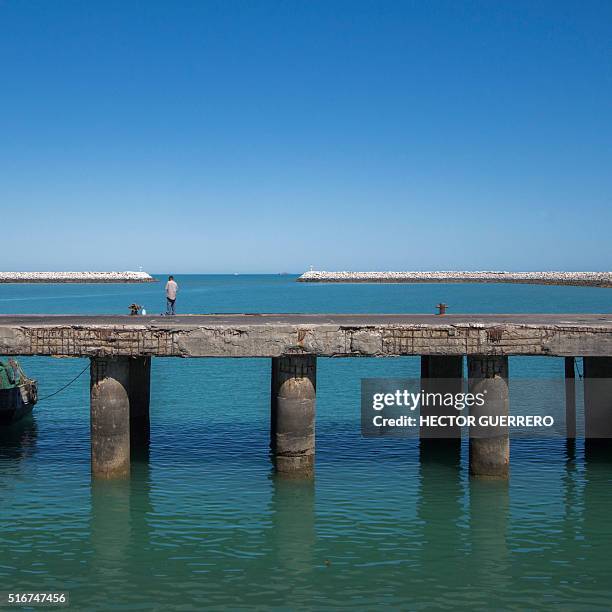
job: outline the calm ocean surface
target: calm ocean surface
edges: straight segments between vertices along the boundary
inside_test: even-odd
[[[264,609],[519,609],[608,610],[612,599],[610,552],[612,548],[612,463],[586,461],[581,440],[573,453],[563,440],[512,440],[510,484],[469,481],[464,444],[460,466],[419,459],[418,441],[407,439],[362,439],[360,432],[360,378],[419,376],[419,358],[318,360],[316,479],[312,482],[284,481],[273,476],[269,459],[269,359],[153,359],[151,413],[152,429],[149,461],[134,461],[130,483],[91,483],[89,468],[89,381],[87,373],[62,393],[38,405],[31,421],[0,435],[0,591],[70,591],[72,609],[93,610],[239,609],[254,606]],[[237,312],[432,312],[440,300],[449,304],[451,312],[612,312],[611,289],[506,285],[312,285],[295,283],[295,276],[179,276],[178,313]],[[154,314],[164,310],[163,282],[149,285],[0,285],[0,313],[126,313],[133,300]],[[22,358],[27,373],[38,379],[42,397],[70,381],[86,364],[86,360]],[[510,376],[563,376],[563,360],[551,358],[510,358]]]

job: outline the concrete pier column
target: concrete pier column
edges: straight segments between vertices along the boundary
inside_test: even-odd
[[[565,378],[566,430],[566,438],[569,440],[574,440],[576,436],[576,397],[575,374],[575,357],[565,357]]]
[[[130,411],[130,439],[132,450],[139,448],[145,448],[149,445],[150,429],[150,417],[149,413],[150,395],[150,383],[151,361],[150,357],[129,358],[129,386],[128,390]]]
[[[508,356],[469,356],[468,361],[469,392],[474,394],[483,393],[486,400],[482,406],[475,405],[470,407],[470,415],[475,416],[478,424],[480,416],[506,416],[509,412],[508,365]],[[507,427],[488,428],[484,430],[477,426],[470,429],[469,464],[471,476],[503,479],[508,478],[509,468],[509,439]]]
[[[92,475],[97,478],[124,478],[129,475],[130,465],[130,418],[129,385],[130,360],[126,357],[96,357],[91,359],[90,411],[91,417],[91,461]]]
[[[428,393],[455,394],[462,392],[463,364],[463,356],[444,356],[422,355],[421,360],[421,374],[422,388]],[[460,446],[461,441],[460,436],[461,432],[459,427],[432,427],[421,425],[420,429],[421,447],[430,446],[439,446],[440,440],[444,440],[443,445],[448,446]],[[423,405],[420,409],[420,416],[456,416],[463,413],[453,406]]]
[[[312,475],[314,470],[315,438],[316,355],[288,355],[272,359],[271,414],[271,445],[275,467],[278,472],[308,476]]]
[[[612,357],[583,357],[584,387],[585,435],[585,439],[599,440],[599,444],[608,446],[612,440]]]

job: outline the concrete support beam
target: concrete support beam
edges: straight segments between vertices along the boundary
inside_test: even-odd
[[[276,470],[281,473],[311,476],[314,471],[315,439],[316,356],[312,355],[288,355],[272,359],[271,410],[271,448]]]
[[[486,397],[485,405],[470,407],[470,414],[475,416],[477,421],[482,415],[499,416],[509,415],[508,364],[508,356],[476,356],[468,358],[468,376],[470,393],[484,393]],[[476,428],[470,432],[469,462],[470,472],[473,476],[504,479],[508,478],[509,470],[509,438],[507,428],[500,427],[495,432],[487,431],[487,437],[477,437],[483,433]]]
[[[609,443],[612,439],[612,357],[584,357],[583,363],[584,379],[585,434],[586,439],[599,439],[602,443],[605,439]]]
[[[150,416],[149,412],[150,398],[151,357],[129,358],[129,392],[130,418],[130,440],[132,449],[139,447],[145,448],[149,445],[150,429]]]
[[[90,409],[91,413],[91,461],[92,475],[96,478],[128,478],[130,467],[130,418],[129,385],[130,359],[125,357],[106,358],[96,357],[91,359]]]
[[[429,393],[460,393],[462,389],[463,367],[463,356],[438,356],[422,355],[421,360],[421,372],[422,388]],[[432,427],[422,426],[420,429],[421,447],[433,440],[433,444],[442,439],[449,445],[460,445],[460,427]],[[452,406],[420,406],[420,416],[456,416],[459,412]]]

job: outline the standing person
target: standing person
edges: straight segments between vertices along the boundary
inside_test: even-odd
[[[178,284],[174,281],[174,277],[170,275],[167,282],[165,287],[167,306],[166,315],[176,315],[175,306],[176,296],[178,289]]]

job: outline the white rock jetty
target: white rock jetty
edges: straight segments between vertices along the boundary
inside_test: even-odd
[[[152,282],[156,280],[152,276],[145,272],[141,271],[125,271],[123,272],[0,272],[0,283],[133,283]]]
[[[510,283],[612,287],[612,272],[570,272],[554,271],[532,272],[484,271],[448,271],[358,272],[340,271],[336,272],[309,270],[296,279],[300,282],[355,283],[361,282],[368,283]]]

